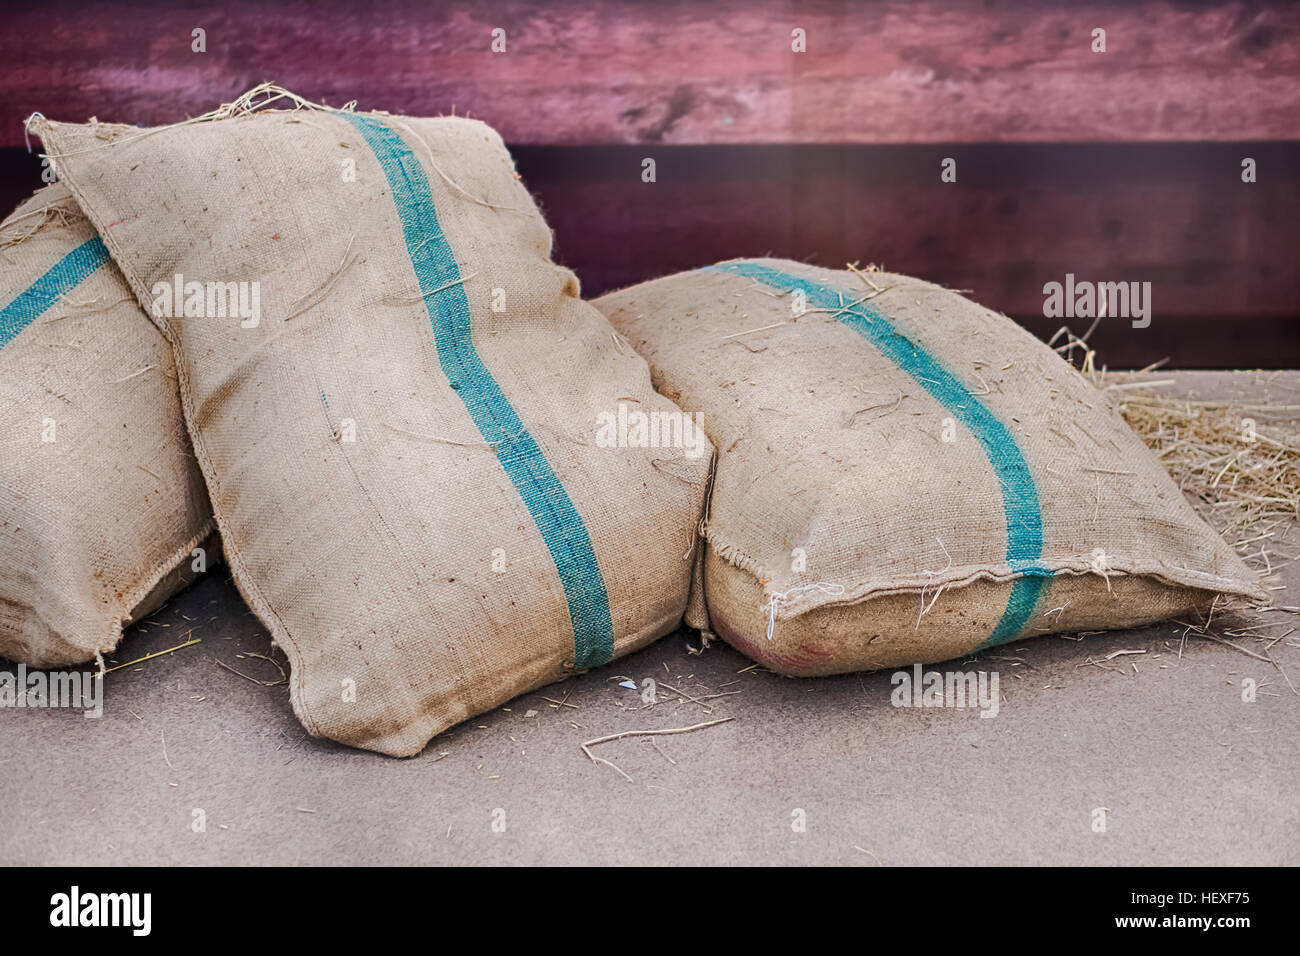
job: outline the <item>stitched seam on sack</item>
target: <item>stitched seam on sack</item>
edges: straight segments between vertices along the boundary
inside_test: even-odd
[[[802,289],[811,305],[834,311],[834,317],[876,348],[943,405],[977,439],[998,480],[1003,499],[1007,536],[1007,562],[1018,574],[1000,622],[979,649],[994,646],[1014,638],[1026,624],[1053,572],[1039,564],[1042,548],[1042,517],[1036,486],[1020,448],[1006,426],[941,363],[918,344],[903,336],[883,312],[865,303],[848,306],[842,294],[813,281],[753,262],[722,263],[708,268],[753,279],[776,289]]]
[[[762,563],[756,558],[737,546],[724,540],[712,530],[712,525],[706,525],[703,534],[704,538],[715,552],[732,566],[757,576],[762,569]]]
[[[131,623],[136,622],[132,614],[136,608],[167,575],[179,568],[198,546],[216,530],[216,520],[210,517],[204,524],[199,532],[177,551],[152,576],[147,576],[141,586],[130,592],[123,600],[127,615],[131,617]],[[118,627],[120,632],[123,624],[119,622]]]
[[[906,594],[932,593],[938,585],[948,589],[960,589],[982,581],[1004,584],[1019,580],[1020,571],[964,566],[954,574],[902,583],[865,583],[835,599],[796,598],[781,606],[777,612],[777,621],[789,620],[823,608],[853,606],[884,597]],[[1172,567],[1161,562],[1123,566],[1107,565],[1106,574],[1111,577],[1136,577],[1150,579],[1169,587],[1190,589],[1246,597],[1258,602],[1261,594],[1240,580]],[[1094,575],[1100,577],[1097,571],[1084,562],[1074,565],[1050,561],[1050,571],[1053,577]]]
[[[828,598],[817,595],[793,598],[781,605],[776,612],[777,620],[787,620],[821,607],[854,605],[887,595],[933,591],[936,586],[961,588],[982,579],[1006,584],[1023,573],[1013,569],[1001,570],[986,566],[962,565],[942,576],[920,577],[905,583],[877,583],[869,581],[848,588],[841,598]],[[1151,578],[1169,586],[1199,589],[1259,598],[1261,593],[1243,580],[1180,567],[1159,561],[1151,562],[1115,563],[1106,566],[1106,574]],[[703,534],[713,552],[733,567],[757,576],[764,568],[763,562],[720,536],[709,525]],[[1069,561],[1041,561],[1041,565],[1054,576],[1099,574],[1087,560]]]
[[[606,588],[585,524],[561,483],[474,346],[470,308],[454,253],[442,233],[427,175],[416,156],[397,132],[373,117],[350,114],[345,117],[362,133],[388,179],[410,257],[434,334],[435,345],[443,372],[483,437],[488,442],[531,515],[551,555],[565,592],[574,636],[575,668],[582,669],[609,661],[613,655],[613,627]]]

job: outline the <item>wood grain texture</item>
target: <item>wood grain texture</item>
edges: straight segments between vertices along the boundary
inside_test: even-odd
[[[964,0],[841,0],[605,2],[500,0],[442,3],[420,0],[361,5],[350,0],[176,4],[165,0],[128,0],[118,3],[61,0],[6,9],[0,39],[0,146],[22,143],[21,120],[35,110],[60,120],[104,119],[152,126],[201,113],[268,78],[315,100],[418,114],[467,111],[495,125],[512,144],[878,143],[1300,140],[1300,4],[1263,0],[1211,4],[1186,2],[1047,4],[1023,0],[977,3]],[[791,53],[791,29],[807,32],[807,53]],[[1091,30],[1107,30],[1107,53],[1091,52]],[[191,52],[191,30],[206,29],[207,53]],[[506,53],[490,52],[491,30],[506,30]]]

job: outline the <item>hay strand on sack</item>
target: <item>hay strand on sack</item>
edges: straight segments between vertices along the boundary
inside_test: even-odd
[[[106,141],[101,145],[61,154],[65,157],[94,151],[113,145],[146,137],[168,129],[244,116],[263,110],[285,99],[292,103],[292,109],[286,112],[314,111],[329,113],[356,113],[357,102],[353,100],[338,108],[309,100],[272,82],[264,82],[242,94],[234,100],[206,113],[176,123],[117,136],[100,136]],[[498,210],[526,214],[526,209],[494,203],[470,192],[449,176],[436,161],[435,153],[428,143],[408,125],[385,111],[374,110],[372,114],[382,116],[392,125],[398,127],[422,146],[427,154],[430,167],[447,185],[475,204]],[[32,123],[38,118],[47,123],[52,122],[40,112],[34,112],[25,120],[24,129],[27,150],[31,152],[30,135]],[[99,123],[93,117],[91,123]]]
[[[66,226],[75,221],[84,218],[79,209],[71,208],[64,202],[54,202],[39,207],[19,215],[12,216],[3,223],[0,231],[7,231],[21,221],[40,216],[39,220],[16,236],[6,236],[0,239],[0,247],[5,248],[21,244],[39,232],[47,224],[57,218],[62,225]]]
[[[201,123],[247,115],[266,108],[273,103],[286,99],[290,100],[294,105],[292,112],[303,110],[313,110],[325,112],[355,112],[356,102],[352,100],[339,109],[308,100],[272,83],[264,82],[242,94],[234,100],[204,114],[171,124],[142,130],[107,141],[101,145],[64,153],[63,156],[79,155],[124,142],[145,138],[166,130]],[[51,122],[41,112],[33,112],[25,122],[25,137],[29,136],[32,122],[38,117],[47,123]],[[91,124],[98,124],[98,120],[92,117]],[[29,138],[26,144],[30,153],[31,148]]]
[[[314,308],[326,299],[339,279],[347,272],[357,259],[357,255],[352,253],[355,235],[351,235],[349,239],[339,265],[324,281],[320,286],[298,299],[291,307],[289,313],[283,318],[285,323]]]

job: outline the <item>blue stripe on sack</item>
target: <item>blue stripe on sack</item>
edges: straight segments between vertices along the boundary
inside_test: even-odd
[[[32,322],[109,260],[109,255],[101,239],[97,235],[72,250],[0,311],[0,349]]]
[[[753,262],[722,263],[709,268],[751,278],[775,288],[803,291],[810,306],[831,311],[839,321],[856,331],[922,386],[977,438],[1000,483],[1007,529],[1007,563],[1020,576],[1014,578],[1007,605],[997,627],[978,649],[991,647],[1014,639],[1026,625],[1053,572],[1039,565],[1042,549],[1042,518],[1036,486],[1020,449],[1008,429],[955,376],[917,344],[900,334],[884,313],[864,303],[849,306],[841,293],[802,278]]]
[[[613,657],[613,626],[605,584],[584,522],[539,448],[477,352],[473,340],[470,309],[454,253],[442,234],[427,174],[414,153],[393,129],[370,117],[346,113],[346,118],[359,130],[375,154],[387,178],[403,228],[406,245],[434,331],[436,347],[443,371],[485,440],[492,445],[499,460],[528,509],[551,554],[565,592],[573,630],[576,668],[585,668],[608,662]]]

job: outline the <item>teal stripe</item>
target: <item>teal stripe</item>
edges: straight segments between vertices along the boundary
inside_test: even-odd
[[[605,584],[584,522],[539,448],[477,352],[473,340],[471,313],[456,258],[440,227],[428,178],[419,160],[395,130],[373,118],[356,114],[342,114],[358,129],[375,154],[387,178],[402,226],[405,242],[432,326],[441,368],[485,440],[492,445],[501,464],[528,509],[551,554],[564,589],[573,628],[576,668],[588,668],[613,659],[613,627]]]
[[[1024,576],[1013,579],[1011,593],[1002,618],[993,632],[976,650],[987,649],[1016,639],[1027,624],[1029,619],[1048,584],[1053,572],[1036,567],[1024,570]]]
[[[1012,640],[1024,629],[1053,572],[1038,564],[1042,551],[1042,517],[1037,489],[1026,462],[1011,432],[949,370],[920,346],[900,334],[884,313],[866,303],[848,304],[843,293],[794,275],[753,262],[730,262],[709,268],[754,279],[774,288],[803,291],[810,306],[831,311],[839,321],[861,335],[925,389],[976,437],[997,477],[1002,494],[1007,532],[1006,561],[1017,574],[1002,619],[979,650]]]
[[[97,235],[72,250],[0,311],[0,349],[37,318],[109,260],[109,255],[101,239]]]

